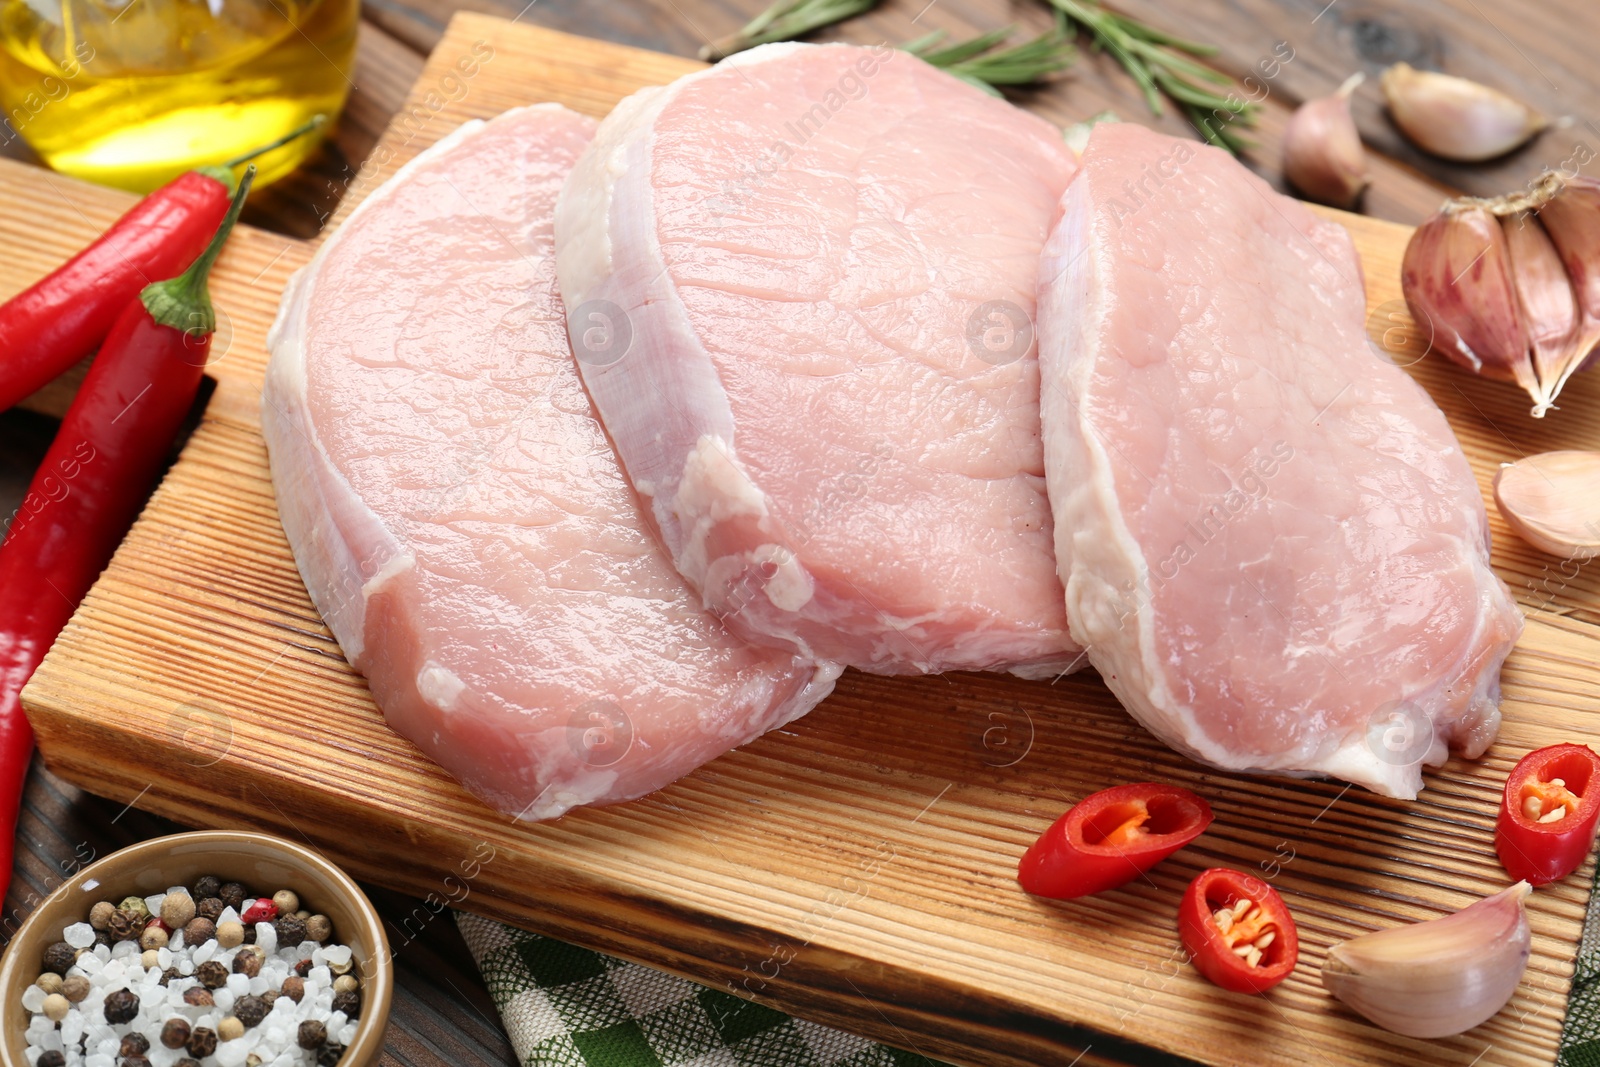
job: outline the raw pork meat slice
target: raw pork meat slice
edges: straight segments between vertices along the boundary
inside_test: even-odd
[[[1039,322],[1046,464],[1071,630],[1129,712],[1165,742],[1203,762],[1229,770],[1332,775],[1391,796],[1414,797],[1423,766],[1442,763],[1450,750],[1477,757],[1497,734],[1500,667],[1523,623],[1504,585],[1489,569],[1487,522],[1478,485],[1444,416],[1419,386],[1368,348],[1361,268],[1345,230],[1275,192],[1225,153],[1122,123],[1096,126],[1043,257]]]
[[[608,119],[567,185],[557,212],[558,270],[581,372],[633,484],[645,498],[674,561],[710,609],[751,639],[884,674],[1003,668],[1031,676],[1060,673],[1082,656],[1070,642],[1051,555],[1032,329],[1039,251],[1075,161],[1054,127],[894,49],[782,44],[755,49],[709,70],[625,100]]]
[[[593,133],[594,122],[552,104],[469,124],[412,162],[360,206],[290,285],[269,340],[273,352],[262,413],[284,527],[312,597],[392,725],[492,806],[525,819],[553,818],[575,805],[626,800],[653,791],[724,752],[805,713],[830,690],[838,669],[744,643],[707,615],[651,537],[579,380],[566,339],[553,264],[553,210],[559,186]]]

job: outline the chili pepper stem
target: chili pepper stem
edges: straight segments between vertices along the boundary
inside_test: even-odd
[[[184,273],[175,278],[150,284],[141,291],[140,298],[151,317],[157,323],[200,338],[215,331],[215,313],[209,295],[208,284],[209,272],[238,219],[254,177],[255,168],[252,164],[247,169],[235,193],[229,210],[206,249]]]
[[[232,170],[320,128],[327,123],[326,115],[318,114],[304,124],[268,143],[255,148],[246,153],[216,165],[195,168],[197,172],[223,183],[231,193],[235,190],[235,181]]]

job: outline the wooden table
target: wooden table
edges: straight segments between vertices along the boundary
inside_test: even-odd
[[[1457,190],[1489,195],[1519,185],[1545,165],[1600,152],[1600,77],[1589,73],[1600,10],[1589,0],[1520,0],[1492,5],[1475,0],[1198,0],[1181,4],[1151,0],[1116,0],[1115,6],[1168,30],[1220,45],[1214,65],[1239,79],[1264,104],[1251,165],[1277,183],[1281,132],[1294,105],[1329,91],[1357,68],[1375,73],[1395,60],[1447,70],[1498,85],[1561,121],[1532,145],[1488,166],[1463,167],[1428,158],[1405,144],[1384,117],[1374,79],[1359,92],[1355,110],[1369,147],[1374,184],[1363,205],[1369,214],[1414,224]],[[365,0],[354,92],[334,137],[299,173],[254,197],[245,217],[256,225],[300,237],[318,232],[407,92],[453,10],[467,8],[526,20],[568,31],[685,55],[736,27],[765,5],[761,0],[531,0]],[[396,956],[399,986],[383,1064],[466,1066],[516,1062],[454,924],[441,917]],[[79,865],[136,840],[180,829],[171,823],[79,791],[36,767],[28,782],[3,933],[8,934],[39,898]],[[937,28],[961,37],[1015,22],[1033,33],[1047,25],[1048,13],[1034,0],[889,0],[877,12],[818,36],[859,42],[902,41]],[[1152,119],[1130,80],[1109,58],[1084,51],[1068,77],[1045,89],[1020,95],[1020,102],[1063,124],[1106,109],[1178,133],[1186,127],[1176,115]],[[12,511],[53,430],[54,421],[28,411],[0,414],[0,515]],[[373,898],[396,928],[418,902],[376,889]],[[1285,41],[1295,57],[1268,80],[1257,66]],[[19,140],[0,151],[26,156]]]

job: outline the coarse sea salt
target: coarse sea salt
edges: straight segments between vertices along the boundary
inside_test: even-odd
[[[33,1065],[45,1051],[61,1051],[69,1067],[118,1067],[122,1035],[140,1032],[151,1042],[145,1057],[153,1067],[174,1067],[188,1051],[166,1049],[158,1039],[164,1023],[177,1016],[188,1020],[193,1028],[217,1029],[245,994],[261,996],[280,988],[301,961],[314,961],[305,978],[305,992],[299,1004],[284,995],[276,998],[265,1021],[234,1040],[220,1043],[204,1067],[245,1067],[252,1057],[265,1067],[315,1067],[317,1051],[300,1049],[296,1041],[299,1024],[314,1019],[324,1024],[330,1046],[348,1046],[360,1023],[332,1010],[334,970],[346,970],[353,957],[349,947],[304,941],[296,945],[280,945],[274,923],[254,923],[254,948],[263,958],[259,974],[231,973],[222,987],[211,991],[212,1006],[186,1004],[182,996],[200,983],[193,977],[199,964],[214,960],[229,968],[246,946],[223,950],[213,938],[193,948],[185,945],[181,930],[170,933],[168,945],[155,951],[153,967],[144,967],[141,947],[132,940],[97,946],[92,926],[75,922],[62,931],[62,940],[83,951],[67,975],[87,978],[90,994],[57,1026],[41,1013],[47,993],[35,983],[21,993],[22,1006],[29,1012],[27,1062]],[[139,1004],[131,1021],[111,1026],[102,1014],[106,998],[121,988],[136,994]],[[224,906],[215,923],[239,922],[239,911]],[[143,898],[152,915],[159,915],[165,894]],[[177,975],[163,985],[162,978],[168,971]],[[189,891],[172,886],[166,893]]]

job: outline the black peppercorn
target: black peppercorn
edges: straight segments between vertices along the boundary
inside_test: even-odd
[[[323,1045],[327,1039],[326,1027],[323,1023],[315,1020],[307,1020],[300,1023],[297,1033],[297,1043],[302,1049],[314,1050]]]
[[[194,1027],[186,1046],[187,1051],[197,1059],[203,1059],[215,1053],[218,1043],[218,1036],[215,1030],[205,1027]]]
[[[65,1067],[65,1058],[62,1052],[54,1050],[50,1050],[42,1053],[36,1062],[37,1067]]]
[[[184,947],[189,948],[196,948],[213,939],[216,935],[215,925],[213,921],[196,915],[183,928]]]
[[[251,923],[242,924],[243,928],[242,933],[242,940],[245,945],[255,945],[257,938],[257,933],[255,924]]]
[[[280,995],[278,991],[269,989],[260,995],[260,997],[269,1012]]]
[[[160,984],[164,986],[169,985],[171,981],[182,976],[180,971],[174,967],[170,967],[163,971],[160,981]]]
[[[121,1041],[118,1055],[124,1057],[142,1055],[150,1049],[149,1039],[142,1033],[133,1032],[124,1036]]]
[[[114,991],[106,996],[104,1003],[104,1017],[108,1023],[115,1025],[131,1021],[138,1013],[140,1000],[137,995],[126,989]]]
[[[176,1049],[183,1048],[187,1043],[191,1034],[191,1026],[187,1019],[175,1017],[164,1023],[160,1036],[161,1044],[170,1049]]]
[[[199,1061],[190,1057],[184,1057],[175,1062],[174,1067],[202,1067]]]
[[[237,910],[241,910],[246,896],[246,890],[242,885],[236,882],[229,882],[220,886],[216,896],[222,900],[224,904]]]
[[[246,995],[235,1001],[233,1013],[245,1027],[252,1028],[260,1024],[267,1015],[268,1007],[261,996]]]
[[[214,1005],[214,999],[208,990],[199,986],[195,986],[184,991],[183,996],[184,1002],[191,1006],[209,1007]]]
[[[115,939],[108,929],[95,930],[95,946],[104,946],[108,948],[114,947]]]
[[[205,875],[197,879],[191,887],[192,896],[198,901],[208,897],[216,897],[221,889],[221,882],[215,875]]]
[[[300,961],[293,968],[294,974],[302,978],[307,977],[314,964],[312,960],[308,958]]]
[[[199,965],[194,974],[207,989],[216,989],[226,984],[229,974],[228,968],[220,962],[213,959]]]
[[[353,1019],[359,1016],[360,1008],[360,994],[354,990],[336,993],[332,1000],[332,1011],[343,1011],[348,1019]]]
[[[307,930],[305,921],[291,915],[281,917],[274,923],[278,944],[282,946],[298,946],[306,940]]]
[[[198,900],[196,913],[198,917],[204,918],[214,923],[218,920],[226,906],[221,899],[214,895]]]
[[[42,961],[44,970],[63,976],[74,965],[77,955],[77,950],[63,940],[49,945],[43,952]]]
[[[119,1067],[152,1067],[151,1062],[148,1058],[141,1054],[122,1057],[119,1062]]]
[[[336,1067],[345,1050],[343,1046],[335,1044],[327,1044],[319,1051],[316,1062],[319,1067]]]
[[[254,951],[246,950],[240,950],[234,958],[232,966],[233,973],[246,975],[253,978],[259,975],[262,964],[262,957]]]
[[[115,941],[135,940],[143,930],[149,918],[129,909],[118,909],[108,921],[107,931]]]
[[[287,997],[295,1003],[300,1003],[305,993],[304,980],[298,976],[292,975],[285,978],[282,984],[281,991],[282,995]]]

